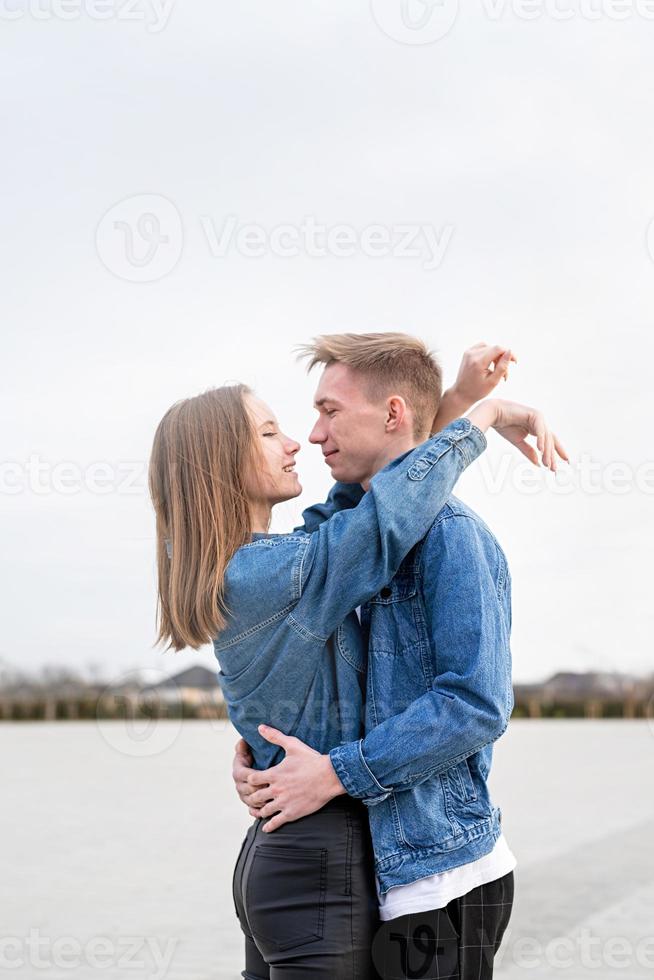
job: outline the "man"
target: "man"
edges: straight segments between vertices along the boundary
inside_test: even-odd
[[[466,506],[452,497],[425,537],[409,555],[393,580],[359,612],[369,652],[364,740],[339,746],[323,757],[296,739],[262,725],[260,733],[286,751],[284,762],[262,773],[249,769],[246,747],[241,746],[234,770],[238,791],[254,815],[268,819],[266,831],[316,811],[335,796],[347,793],[367,804],[374,850],[382,926],[372,951],[377,968],[383,977],[488,978],[512,908],[515,860],[501,832],[501,812],[491,804],[487,784],[494,741],[505,731],[512,709],[510,634],[510,577],[503,552],[485,524]],[[303,351],[313,365],[325,365],[314,401],[320,415],[309,440],[319,445],[335,480],[367,488],[374,473],[427,438],[440,407],[442,419],[451,407],[439,404],[442,387],[439,365],[421,342],[401,334],[345,334],[320,337]],[[512,354],[494,351],[498,373],[506,373]],[[525,443],[519,447],[534,462],[535,451]],[[451,406],[452,419],[460,413],[460,406]]]

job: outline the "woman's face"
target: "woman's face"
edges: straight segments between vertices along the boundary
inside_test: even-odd
[[[245,395],[248,410],[253,421],[256,441],[261,454],[263,466],[248,476],[248,489],[251,499],[272,505],[298,497],[302,490],[295,468],[295,457],[301,445],[282,433],[273,412],[267,404],[253,394]]]

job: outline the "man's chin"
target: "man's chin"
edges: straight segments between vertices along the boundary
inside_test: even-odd
[[[359,482],[356,476],[349,472],[346,467],[341,467],[336,461],[335,464],[330,467],[332,477],[335,481],[345,483],[355,483]]]

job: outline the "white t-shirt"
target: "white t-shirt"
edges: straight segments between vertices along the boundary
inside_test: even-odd
[[[426,877],[406,885],[393,887],[385,895],[381,895],[377,884],[380,917],[383,922],[409,914],[443,908],[452,900],[463,896],[473,889],[502,877],[514,869],[517,863],[503,835],[500,835],[491,852],[479,859],[448,871]]]

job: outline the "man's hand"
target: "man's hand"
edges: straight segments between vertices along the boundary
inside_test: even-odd
[[[243,766],[235,763],[233,772],[239,795],[243,801],[248,803],[250,815],[261,818],[272,817],[261,830],[269,833],[286,823],[315,812],[336,796],[345,794],[345,790],[334,770],[329,755],[322,755],[294,737],[286,735],[265,725],[260,725],[259,732],[266,740],[283,748],[286,755],[280,764],[263,771],[250,769],[247,776],[248,794],[242,786]]]
[[[432,428],[433,432],[441,431],[447,424],[465,414],[473,405],[493,392],[502,379],[508,380],[510,363],[518,361],[512,351],[501,345],[489,345],[481,341],[464,352],[455,384],[443,394],[437,415]]]
[[[253,760],[250,748],[242,737],[236,744],[232,770],[232,775],[237,793],[243,803],[250,807],[251,805],[251,797],[254,789],[248,781],[248,777],[253,771]]]

